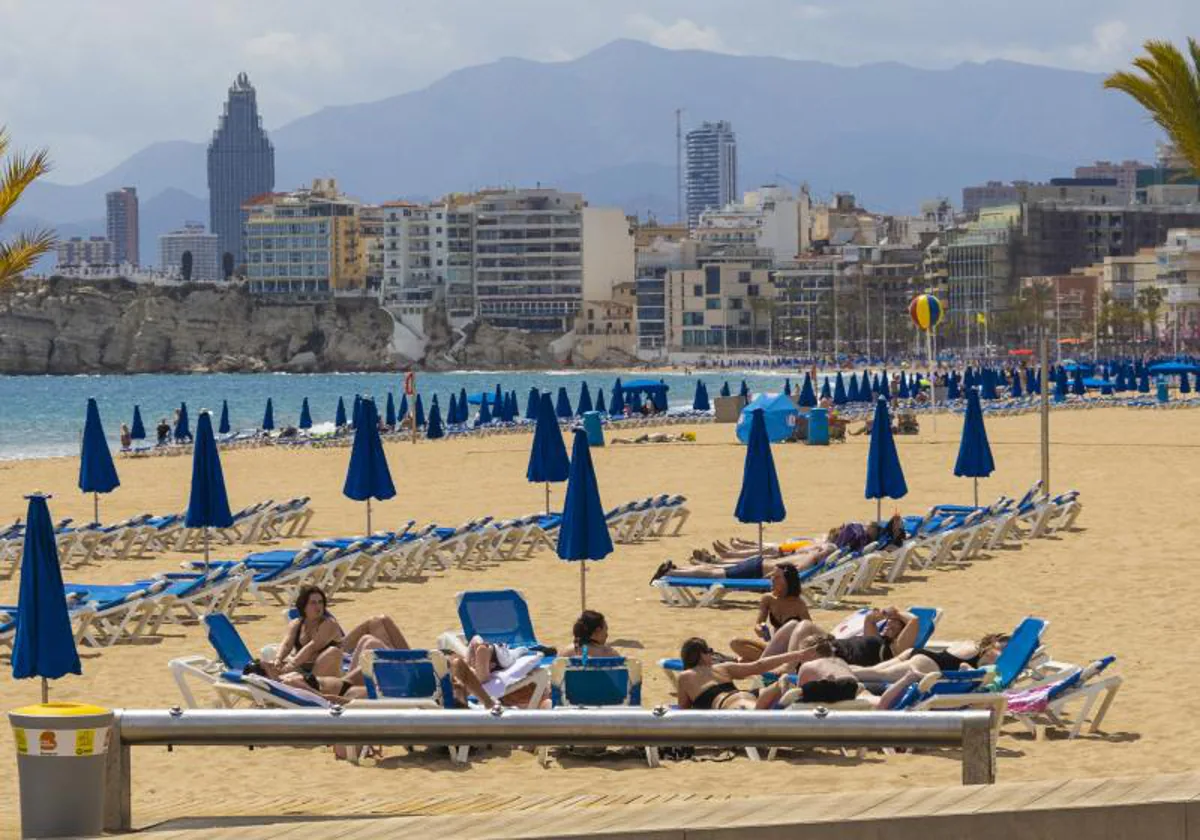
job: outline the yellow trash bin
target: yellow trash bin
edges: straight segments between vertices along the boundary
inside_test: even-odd
[[[106,755],[114,714],[108,709],[84,703],[52,702],[19,708],[8,713],[17,749],[22,830],[22,837],[59,837],[100,835],[103,828]]]

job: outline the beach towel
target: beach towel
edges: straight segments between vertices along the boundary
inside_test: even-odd
[[[516,657],[512,664],[498,671],[491,673],[488,680],[483,682],[483,686],[491,697],[502,697],[516,684],[528,676],[540,666],[543,656],[539,653],[524,652]],[[526,651],[522,647],[514,650]]]

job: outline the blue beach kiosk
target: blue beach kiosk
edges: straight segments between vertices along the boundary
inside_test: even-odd
[[[736,434],[739,441],[744,444],[749,442],[754,410],[762,409],[768,438],[771,444],[789,440],[793,434],[799,409],[787,394],[780,394],[759,394],[744,408],[736,427]]]

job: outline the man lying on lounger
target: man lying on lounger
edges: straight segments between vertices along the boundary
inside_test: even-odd
[[[920,675],[913,673],[903,675],[888,687],[882,695],[876,696],[868,692],[848,664],[836,655],[833,637],[825,635],[809,639],[809,643],[799,651],[801,657],[794,684],[801,690],[800,702],[821,704],[863,699],[876,708],[889,709],[910,685],[920,679]],[[759,709],[772,709],[792,686],[780,679],[759,693],[757,705]]]

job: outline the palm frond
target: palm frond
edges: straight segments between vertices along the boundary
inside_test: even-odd
[[[20,198],[22,194],[32,183],[50,170],[49,158],[46,150],[40,150],[31,154],[15,154],[9,158],[0,174],[0,222]]]
[[[52,230],[43,230],[30,233],[21,233],[9,243],[0,243],[0,286],[5,285],[31,268],[38,259],[47,253],[54,247],[56,239]]]
[[[1124,92],[1140,104],[1154,121],[1166,132],[1171,141],[1195,171],[1200,172],[1200,43],[1189,37],[1187,55],[1168,41],[1150,40],[1144,44],[1145,54],[1134,60],[1133,66],[1139,73],[1124,71],[1113,73],[1104,82],[1105,88]]]

